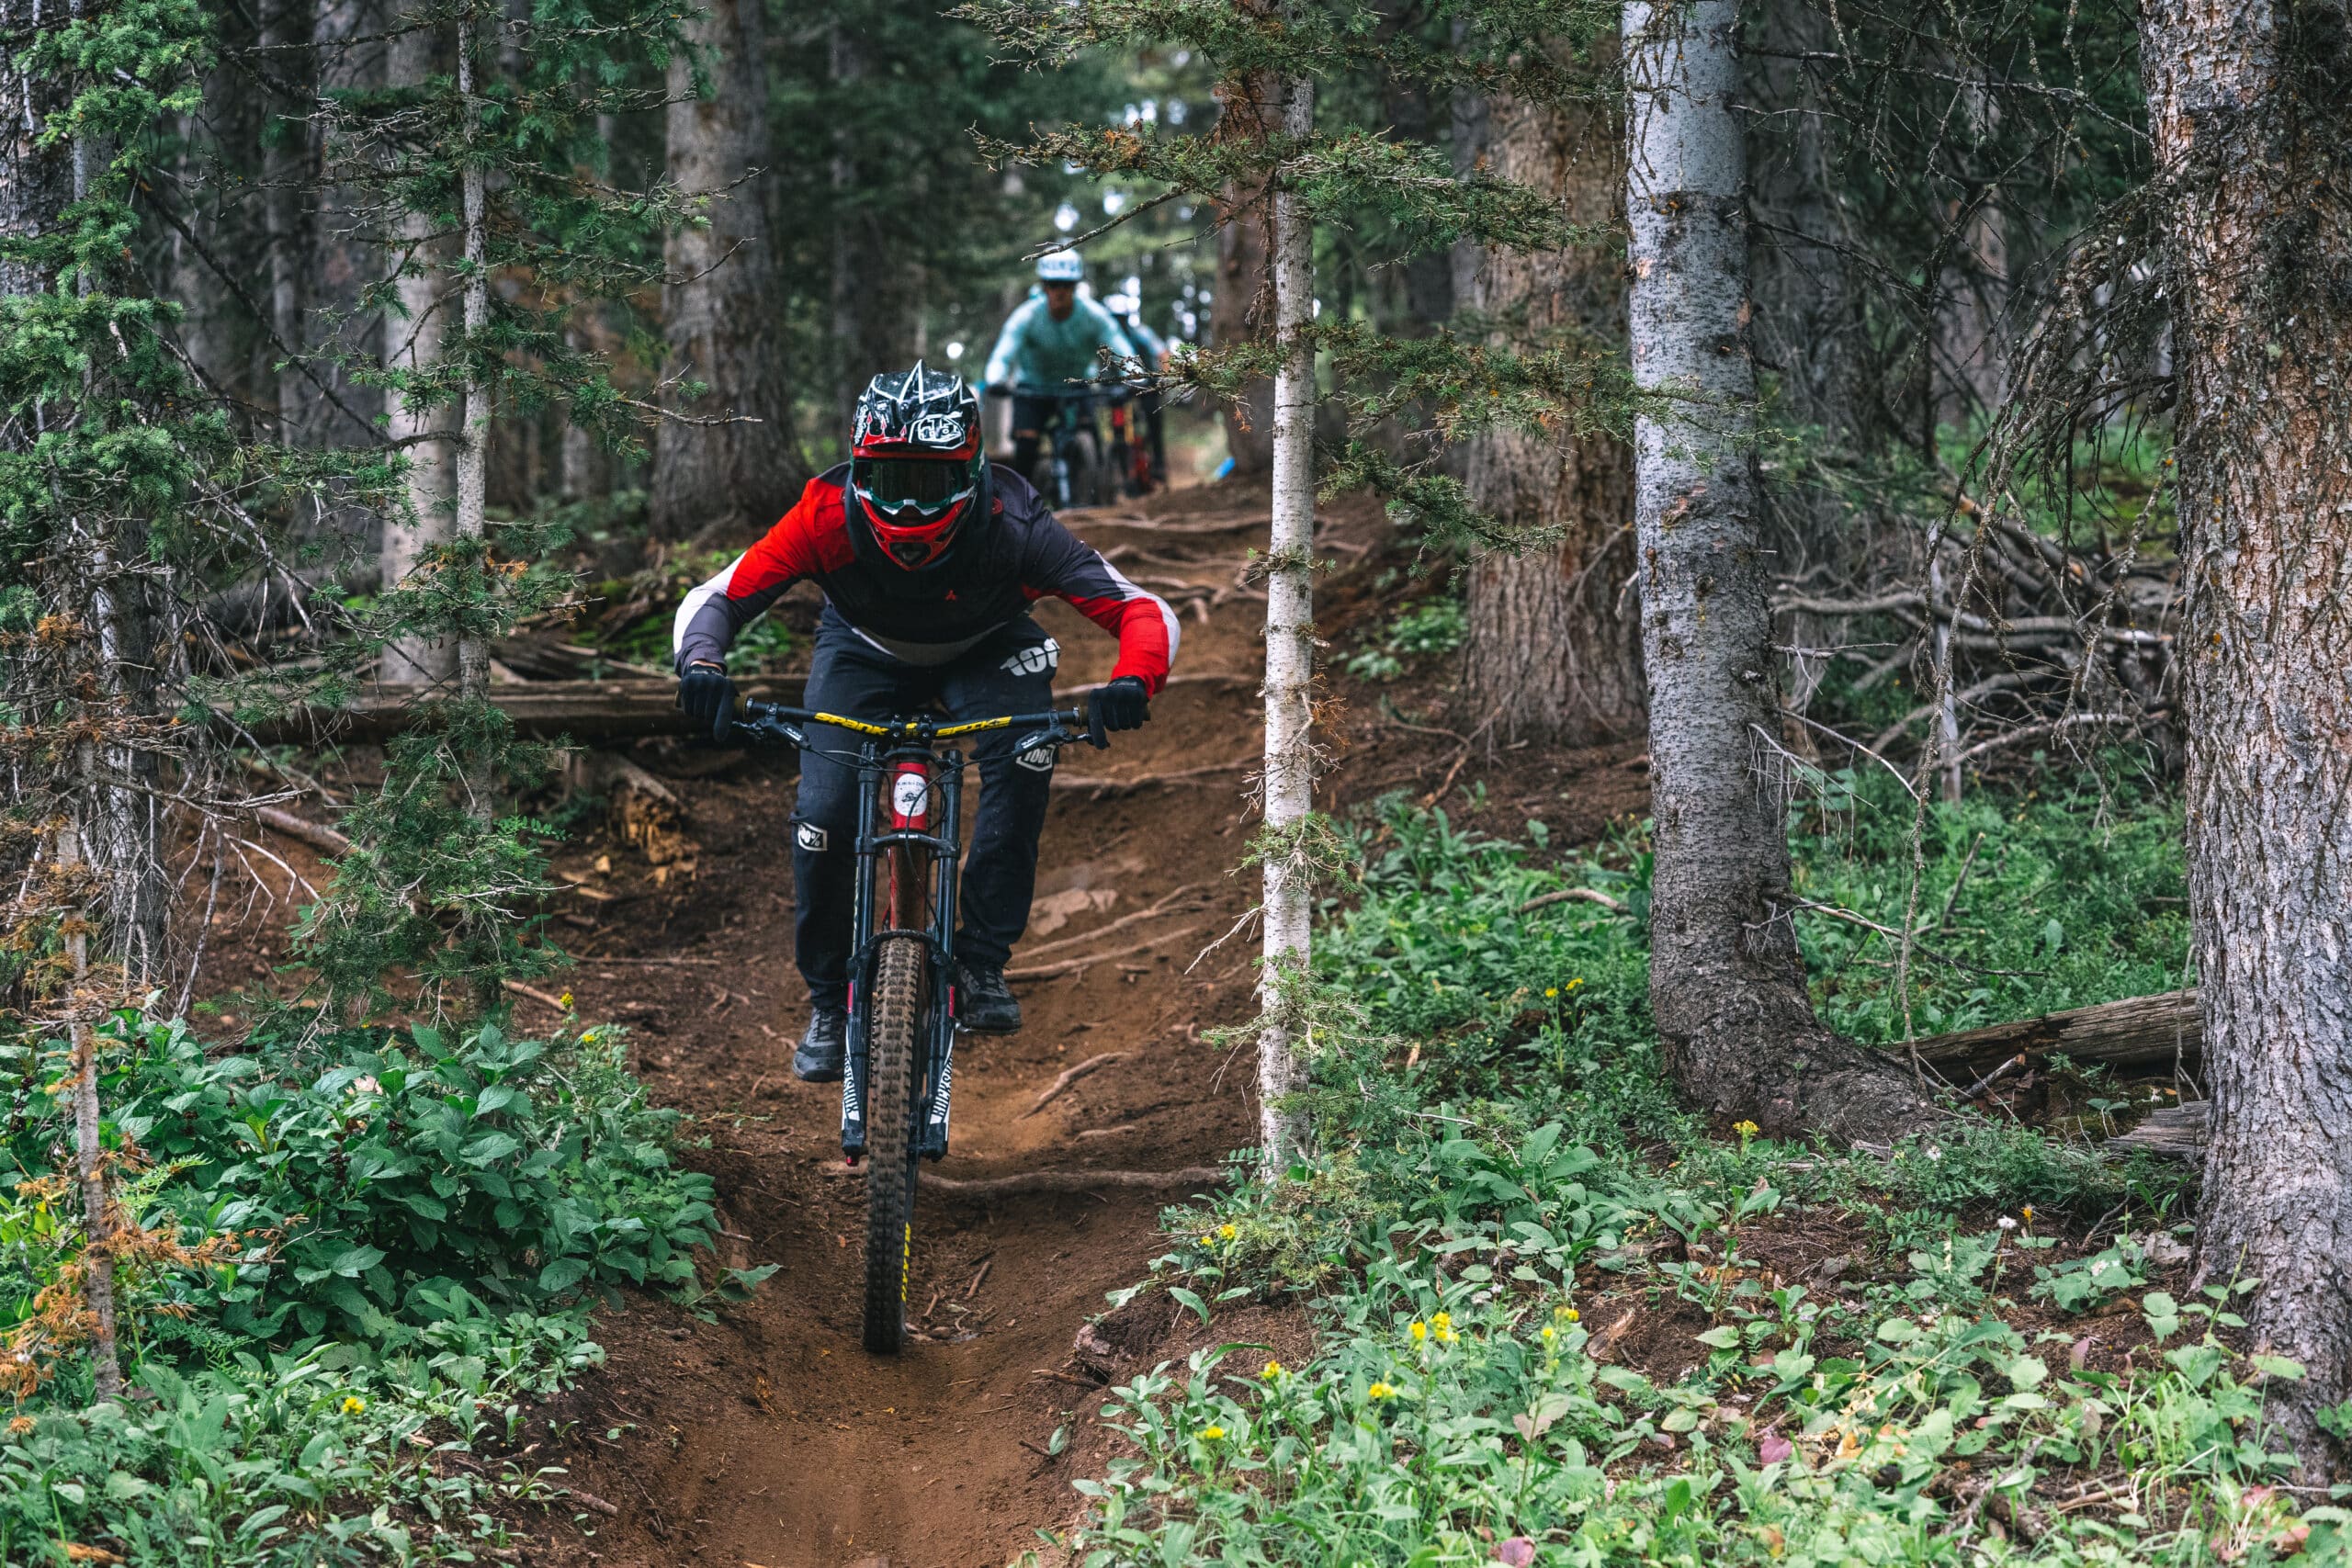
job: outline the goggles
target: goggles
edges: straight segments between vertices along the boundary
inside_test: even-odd
[[[976,488],[971,465],[965,461],[903,457],[861,457],[853,462],[852,479],[858,495],[876,516],[895,521],[908,520],[905,514],[911,513],[916,520],[935,521],[972,496]]]

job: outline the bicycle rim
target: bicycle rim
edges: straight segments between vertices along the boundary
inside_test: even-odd
[[[895,1354],[903,1343],[917,1167],[912,1136],[915,1086],[927,986],[927,948],[920,937],[887,937],[879,943],[868,1032],[866,1143],[868,1202],[863,1344],[872,1353]]]

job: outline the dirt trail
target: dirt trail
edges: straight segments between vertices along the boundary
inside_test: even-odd
[[[594,1537],[530,1549],[528,1561],[820,1568],[874,1562],[945,1568],[999,1564],[1073,1511],[1075,1456],[1049,1456],[1056,1427],[1090,1418],[1100,1401],[1053,1375],[1106,1292],[1137,1279],[1155,1249],[1157,1208],[1185,1193],[1082,1192],[974,1203],[928,1191],[921,1201],[910,1321],[928,1335],[894,1361],[867,1357],[857,1345],[860,1183],[838,1176],[838,1090],[792,1081],[787,1060],[806,1014],[790,953],[789,767],[684,751],[639,759],[684,783],[701,850],[692,874],[659,883],[619,845],[599,845],[614,870],[592,881],[609,898],[563,933],[581,963],[568,979],[582,1014],[631,1022],[644,1074],[662,1100],[694,1111],[711,1145],[692,1157],[719,1179],[729,1265],[781,1264],[753,1302],[707,1325],[667,1306],[641,1307],[603,1324],[610,1361],[557,1415],[580,1423],[530,1458],[569,1466],[571,1482],[618,1510],[594,1518]],[[1151,725],[1105,753],[1067,752],[1046,840],[1031,932],[1012,968],[1097,956],[1069,974],[1019,983],[1028,1024],[1016,1037],[967,1037],[959,1044],[954,1146],[940,1174],[970,1179],[1052,1168],[1161,1169],[1212,1164],[1253,1135],[1252,1063],[1201,1043],[1201,1029],[1246,1016],[1252,969],[1246,933],[1185,974],[1186,964],[1250,906],[1248,879],[1232,874],[1246,837],[1241,767],[1108,796],[1069,781],[1250,762],[1261,741],[1253,709],[1261,604],[1229,593],[1222,606],[1185,614],[1179,681],[1155,703]],[[1183,532],[1078,515],[1072,523],[1148,586],[1231,585],[1258,529],[1203,527],[1250,502],[1229,491],[1185,491],[1151,509]],[[1057,602],[1039,613],[1064,649],[1060,683],[1079,687],[1107,675],[1113,643]],[[1066,1068],[1105,1052],[1120,1055],[1031,1114],[1039,1094]],[[1187,886],[1164,913],[1072,943]]]
[[[1162,1301],[1104,1322],[1112,1350],[1072,1379],[1072,1338],[1159,1250],[1158,1209],[1187,1195],[1109,1189],[978,1201],[930,1191],[920,1200],[910,1306],[922,1337],[895,1360],[871,1359],[858,1347],[862,1190],[839,1173],[838,1089],[797,1084],[787,1065],[806,1009],[792,964],[788,760],[649,740],[628,754],[686,797],[695,852],[659,867],[609,829],[565,846],[555,865],[582,888],[557,912],[557,934],[579,964],[562,978],[583,1017],[629,1024],[636,1065],[658,1100],[694,1114],[684,1157],[717,1179],[727,1267],[780,1266],[751,1303],[705,1320],[657,1300],[599,1319],[608,1364],[530,1417],[507,1461],[526,1472],[551,1465],[588,1501],[513,1506],[516,1562],[569,1568],[717,1564],[730,1568],[995,1568],[1079,1510],[1069,1484],[1106,1454],[1092,1382],[1195,1348],[1195,1337],[1271,1341],[1290,1359],[1306,1348],[1295,1314],[1229,1309],[1206,1331]],[[1073,515],[1081,533],[1183,612],[1179,678],[1154,704],[1152,724],[1105,753],[1067,752],[1047,828],[1031,931],[1012,968],[1085,965],[1017,983],[1029,1023],[1014,1037],[967,1037],[958,1049],[955,1141],[941,1175],[967,1179],[1052,1168],[1169,1170],[1212,1164],[1255,1135],[1254,1063],[1204,1043],[1201,1033],[1250,1011],[1252,932],[1186,966],[1251,905],[1254,878],[1236,873],[1251,821],[1242,791],[1261,743],[1255,705],[1263,603],[1233,591],[1247,548],[1263,541],[1264,494],[1225,485],[1154,499],[1141,519]],[[1363,685],[1337,672],[1317,717],[1337,773],[1327,807],[1406,786],[1507,832],[1539,813],[1570,843],[1643,803],[1637,741],[1571,754],[1471,748],[1391,712],[1438,698],[1445,671],[1430,669],[1427,691]],[[1327,509],[1317,539],[1352,564],[1318,585],[1323,634],[1341,649],[1433,583],[1385,571],[1380,508],[1361,498]],[[216,997],[283,959],[285,908],[257,900],[220,915],[201,993]],[[1064,605],[1046,603],[1038,615],[1063,645],[1062,686],[1080,689],[1108,673],[1114,645]],[[1117,1054],[1034,1114],[1038,1095],[1070,1066]],[[1080,778],[1183,774],[1135,791],[1087,788]],[[540,1002],[521,999],[521,1028],[552,1022]],[[288,844],[290,862],[315,875],[312,853]],[[579,1507],[593,1534],[561,1523]]]

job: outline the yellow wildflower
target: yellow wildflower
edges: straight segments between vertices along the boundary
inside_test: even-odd
[[[559,998],[560,1006],[570,1010],[573,1006],[574,1000],[573,994],[567,988]]]
[[[1452,1320],[1449,1314],[1441,1311],[1433,1315],[1431,1320],[1432,1326],[1441,1331],[1450,1328],[1452,1325]]]
[[[1561,1315],[1567,1321],[1571,1323],[1580,1321],[1580,1312],[1573,1307],[1569,1307],[1562,1310]]]
[[[364,1412],[367,1407],[366,1399],[356,1395],[346,1395],[341,1404],[342,1413],[347,1416],[356,1416]]]
[[[1205,1441],[1216,1441],[1226,1438],[1226,1430],[1221,1426],[1212,1425],[1200,1429],[1199,1437]]]
[[[1375,1401],[1394,1398],[1396,1391],[1385,1382],[1375,1381],[1367,1389],[1367,1397]]]
[[[1418,1318],[1408,1325],[1408,1334],[1417,1343],[1425,1340],[1429,1332],[1429,1326]]]
[[[1265,1365],[1261,1373],[1262,1378],[1269,1381],[1276,1380],[1283,1374],[1284,1370],[1279,1360],[1270,1359]]]
[[[1228,1223],[1220,1226],[1218,1232],[1220,1238],[1229,1241],[1234,1239],[1238,1234],[1238,1227],[1232,1224]]]
[[[1556,998],[1560,994],[1558,987],[1551,987],[1545,988],[1544,995],[1546,998]]]
[[[1568,988],[1572,991],[1582,987],[1586,983],[1582,977],[1577,977],[1570,980]]]
[[[1756,1136],[1760,1130],[1758,1124],[1748,1120],[1744,1120],[1735,1124],[1734,1131],[1744,1143]]]
[[[1547,1325],[1540,1330],[1540,1337],[1547,1342],[1555,1338],[1555,1330],[1552,1327]]]

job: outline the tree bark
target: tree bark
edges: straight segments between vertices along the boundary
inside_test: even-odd
[[[478,376],[469,374],[465,381],[454,468],[454,536],[477,545],[485,539],[489,445],[492,434],[492,393]],[[477,340],[489,327],[489,286],[485,175],[480,160],[469,155],[460,172],[461,275],[462,329],[468,340]],[[458,43],[457,85],[466,146],[470,150],[481,132],[476,56],[481,45],[471,14],[463,14]],[[479,635],[457,637],[458,695],[464,702],[486,702],[490,679],[488,641]],[[485,823],[494,815],[495,804],[485,759],[472,759],[468,772],[472,816]]]
[[[667,134],[667,174],[678,188],[712,196],[707,225],[679,230],[666,244],[665,333],[673,370],[711,389],[688,408],[697,417],[729,419],[714,425],[666,422],[657,434],[650,497],[652,530],[659,538],[680,539],[707,529],[770,523],[788,505],[805,475],[792,442],[775,250],[752,173],[768,154],[763,9],[760,0],[712,0],[686,28],[710,66],[711,96],[695,97],[691,62],[682,53],[671,63]]]
[[[1826,1032],[1813,1016],[1793,927],[1779,756],[1778,685],[1752,451],[1754,371],[1747,334],[1749,313],[1744,152],[1734,104],[1739,78],[1735,0],[1697,0],[1679,6],[1629,0],[1622,17],[1631,95],[1627,209],[1631,232],[1630,354],[1635,385],[1647,400],[1635,427],[1636,511],[1655,824],[1651,999],[1668,1064],[1684,1092],[1714,1112],[1747,1116],[1770,1131],[1880,1135],[1924,1119],[1929,1108],[1904,1074]]]
[[[403,581],[427,553],[453,536],[455,462],[448,444],[457,434],[459,411],[387,390],[388,437],[401,446],[408,460],[406,514],[386,517],[380,577],[387,589]],[[405,259],[394,287],[400,309],[384,319],[383,358],[391,367],[424,372],[442,359],[448,319],[440,240],[434,235],[431,218],[419,214],[407,220]],[[433,76],[437,51],[437,28],[416,25],[429,10],[427,0],[405,0],[396,17],[399,28],[387,48],[386,80],[391,87],[415,87]],[[447,639],[405,637],[384,649],[381,678],[390,683],[445,683],[456,674],[457,648]]]
[[[1625,443],[1606,435],[1565,438],[1515,428],[1495,428],[1468,442],[1464,477],[1476,503],[1509,525],[1558,534],[1558,544],[1515,555],[1493,553],[1471,564],[1466,592],[1465,691],[1474,713],[1493,716],[1500,737],[1577,746],[1639,730],[1644,716],[1639,615],[1625,582],[1633,570],[1633,459]],[[1467,273],[1465,304],[1489,321],[1494,342],[1533,349],[1618,344],[1623,337],[1625,298],[1620,257],[1596,249],[1542,253],[1487,251]],[[1544,191],[1579,223],[1607,225],[1623,209],[1622,151],[1612,112],[1583,105],[1562,108],[1497,96],[1487,103],[1486,152],[1493,175]]]
[[[1269,297],[1268,220],[1260,192],[1229,184],[1218,203],[1217,272],[1210,306],[1209,343],[1219,347],[1253,341],[1264,336],[1263,304]],[[1238,478],[1267,475],[1273,467],[1274,390],[1271,380],[1251,382],[1236,404],[1222,411],[1227,446]],[[1268,107],[1282,88],[1275,79],[1260,73],[1219,85],[1220,121],[1230,122],[1222,134],[1250,138],[1265,134]]]
[[[262,345],[266,373],[256,379],[270,391],[278,414],[280,438],[298,445],[313,436],[321,409],[303,393],[307,386],[294,368],[277,369],[278,362],[306,347],[305,306],[312,254],[310,212],[311,163],[310,148],[311,77],[317,62],[311,48],[314,19],[311,0],[263,0],[259,40],[267,74],[287,85],[288,95],[271,103],[264,121],[263,174],[269,324],[277,341]]]
[[[1263,963],[1259,1065],[1262,1158],[1268,1176],[1279,1178],[1305,1145],[1306,1117],[1293,1102],[1306,1071],[1295,1017],[1298,988],[1305,984],[1310,953],[1312,898],[1306,840],[1313,807],[1311,702],[1315,642],[1312,605],[1314,507],[1314,349],[1309,336],[1314,281],[1312,225],[1295,192],[1279,184],[1272,196],[1273,273],[1278,370],[1273,386],[1272,524],[1268,548],[1263,801]],[[1315,87],[1300,76],[1286,83],[1282,130],[1296,142],[1312,133]]]
[[[2345,141],[2340,95],[2352,62],[2344,6],[2313,0],[2156,1],[2143,13],[2142,52],[2177,368],[2177,454],[2186,609],[2187,861],[2211,1109],[2199,1234],[2199,1281],[2258,1277],[2264,1283],[2246,1312],[2256,1341],[2304,1365],[2302,1381],[2270,1382],[2270,1408],[2314,1475],[2328,1459],[2313,1414],[2352,1394],[2352,1309],[2344,1271],[2352,1246],[2352,977],[2346,890],[2352,873],[2352,691],[2346,686],[2346,596],[2352,590],[2352,479],[2342,440],[2352,409],[2344,370],[2352,361],[2352,148]]]

